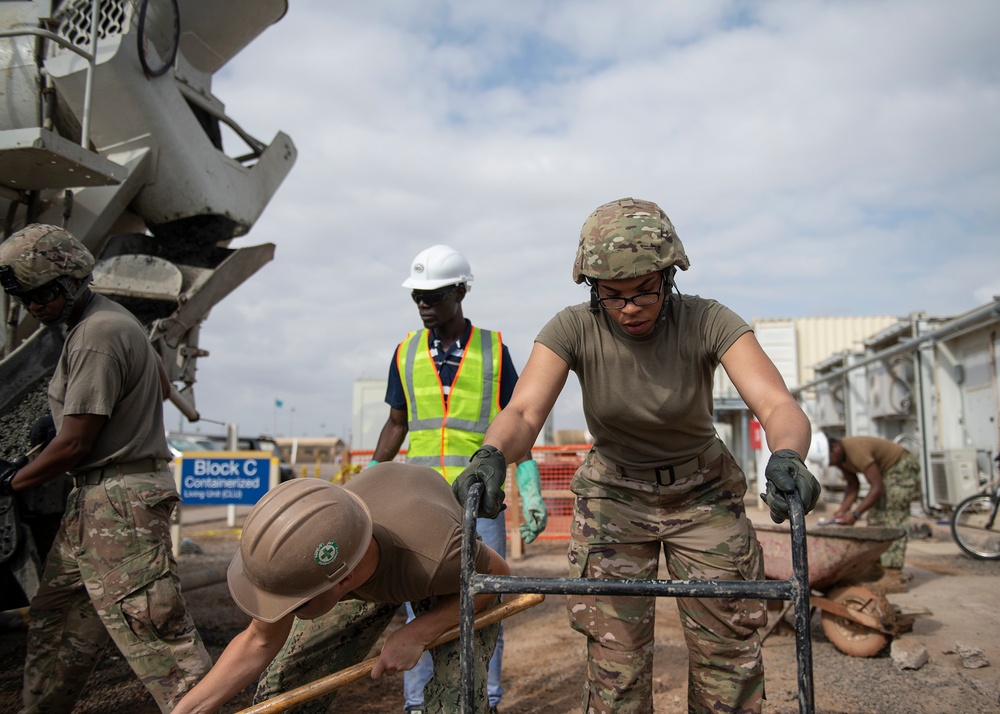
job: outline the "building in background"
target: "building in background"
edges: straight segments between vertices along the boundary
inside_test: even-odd
[[[308,465],[319,463],[326,464],[336,464],[348,450],[348,445],[342,438],[330,436],[332,437],[279,437],[274,440],[282,456],[282,460],[287,462],[293,466]]]
[[[352,430],[348,440],[352,451],[374,451],[380,433],[389,415],[389,407],[385,402],[387,379],[358,379],[353,382],[352,417]],[[406,448],[408,438],[402,448]]]
[[[949,510],[988,480],[994,456],[1000,451],[1000,297],[959,316],[935,317],[919,312],[904,317],[808,318],[754,321],[753,326],[762,345],[809,416],[815,429],[835,437],[873,436],[900,443],[920,458],[922,470],[922,509],[930,514]],[[763,436],[755,433],[753,420],[721,368],[716,375],[715,402],[720,434],[747,472],[760,475],[768,455]],[[828,469],[817,477],[833,491],[841,484],[838,470]]]

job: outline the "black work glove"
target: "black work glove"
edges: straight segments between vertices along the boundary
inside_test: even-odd
[[[0,497],[11,496],[15,493],[11,483],[19,468],[17,465],[0,458]]]
[[[797,491],[803,503],[805,513],[809,513],[815,506],[820,494],[821,488],[819,482],[808,470],[799,455],[791,449],[782,449],[772,454],[765,468],[766,492],[760,496],[769,507],[772,521],[781,524],[789,515],[788,494]]]
[[[453,491],[458,501],[464,507],[467,501],[469,489],[476,483],[482,483],[484,487],[477,516],[483,518],[496,518],[506,507],[503,503],[505,495],[502,486],[505,480],[507,465],[504,455],[493,446],[483,446],[472,455],[470,465],[457,477],[452,486]]]
[[[56,435],[56,431],[52,415],[46,415],[36,420],[32,426],[29,433],[29,443],[31,448],[41,445],[43,450]]]

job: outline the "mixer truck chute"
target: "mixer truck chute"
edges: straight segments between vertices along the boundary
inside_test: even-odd
[[[212,307],[273,258],[274,245],[234,248],[231,241],[248,233],[292,167],[297,154],[290,138],[279,131],[268,145],[245,132],[211,92],[212,75],[285,13],[287,0],[139,0],[54,0],[0,3],[0,54],[5,100],[0,107],[0,211],[3,238],[32,221],[62,225],[83,241],[98,259],[94,288],[128,305],[147,326],[173,381],[181,386],[174,399],[181,411],[197,419],[193,398],[195,361],[205,353],[197,345],[198,328]],[[4,305],[8,319],[2,354],[8,356],[38,329],[14,306]],[[223,149],[223,131],[240,139],[239,155],[229,156]],[[19,395],[0,394],[1,414]],[[21,381],[11,377],[1,362],[4,383]]]

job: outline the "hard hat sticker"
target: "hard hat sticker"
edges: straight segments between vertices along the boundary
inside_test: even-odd
[[[337,559],[339,552],[339,546],[336,542],[332,540],[326,543],[321,543],[316,549],[314,553],[314,558],[316,563],[321,566],[326,566],[331,564]]]
[[[413,265],[413,272],[418,274],[423,272],[425,267],[421,264],[418,263]]]

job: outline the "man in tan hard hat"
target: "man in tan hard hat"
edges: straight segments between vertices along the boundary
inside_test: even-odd
[[[245,519],[240,548],[228,570],[229,589],[237,605],[253,618],[246,630],[233,639],[208,675],[181,701],[173,713],[212,712],[268,670],[258,684],[258,695],[290,690],[363,661],[403,602],[414,602],[417,617],[388,635],[371,675],[374,679],[413,668],[427,645],[458,622],[459,578],[461,563],[461,509],[446,481],[430,468],[388,462],[371,468],[342,487],[319,479],[296,479],[282,484],[265,495]],[[432,649],[436,675],[425,693],[433,711],[459,711],[460,671],[457,641]],[[478,684],[476,712],[488,711],[485,683],[488,663],[497,639],[497,624],[476,632],[475,680]],[[475,559],[476,572],[505,575],[510,572],[506,562],[489,547],[477,541]],[[326,712],[333,695],[301,705],[296,712]],[[497,600],[493,594],[476,597],[477,611]]]

